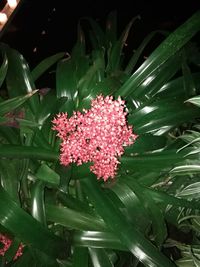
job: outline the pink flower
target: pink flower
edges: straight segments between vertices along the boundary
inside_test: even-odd
[[[124,152],[124,146],[128,146],[134,143],[134,142],[138,135],[132,133],[132,127],[127,125],[126,118],[127,112],[125,112],[125,103],[119,96],[118,100],[113,100],[112,96],[103,97],[101,94],[96,99],[92,100],[90,110],[83,110],[83,113],[79,112],[74,112],[72,117],[68,118],[67,113],[61,113],[52,121],[54,125],[52,129],[58,131],[57,136],[62,139],[60,160],[62,164],[66,166],[73,162],[79,165],[89,162],[94,164],[89,168],[99,178],[103,178],[105,182],[109,177],[112,178],[116,175],[117,167],[119,163],[119,158]]]
[[[0,249],[0,255],[3,256],[4,256],[7,250],[8,250],[12,243],[12,241],[8,236],[1,234],[0,235],[0,244],[1,242],[4,246],[1,248]],[[23,252],[22,251],[24,246],[21,243],[13,259],[14,260],[15,260],[23,254]]]

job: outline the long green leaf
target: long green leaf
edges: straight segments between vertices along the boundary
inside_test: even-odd
[[[198,11],[190,18],[166,38],[165,41],[160,44],[148,58],[135,72],[121,88],[117,91],[116,96],[120,95],[126,97],[132,92],[146,79],[152,75],[156,70],[178,51],[198,32],[200,28],[200,12]]]
[[[31,213],[33,217],[34,218],[39,221],[42,225],[46,226],[45,206],[44,203],[44,188],[45,186],[43,182],[42,181],[38,181],[32,186],[31,195]]]
[[[82,180],[83,186],[84,184],[84,189],[99,214],[103,218],[105,222],[111,230],[115,233],[122,243],[124,245],[146,266],[159,267],[157,266],[170,267],[175,266],[171,261],[157,250],[157,248],[152,245],[150,241],[149,241],[126,220],[123,215],[115,206],[101,189],[95,177],[88,179]]]
[[[66,207],[60,207],[53,205],[46,205],[46,214],[48,221],[52,221],[65,226],[70,229],[85,230],[105,230],[106,228],[105,224],[104,224],[103,220],[100,219],[83,212],[78,212],[73,210]]]
[[[146,171],[152,171],[152,172],[164,170],[166,168],[172,168],[175,164],[179,162],[184,161],[184,156],[187,154],[183,152],[177,153],[177,151],[173,149],[172,150],[158,151],[154,153],[145,153],[137,155],[138,154],[127,157],[123,155],[120,160],[121,162],[121,167],[124,169],[132,171],[138,171],[142,170],[143,172]]]
[[[3,60],[2,64],[0,68],[0,87],[1,87],[5,79],[7,73],[8,65],[8,59],[5,52],[2,53]]]
[[[2,159],[4,160],[0,160],[0,166],[1,180],[1,184],[5,191],[18,203],[19,203],[19,195],[18,191],[19,183],[18,175],[17,171],[19,166],[19,161]],[[8,167],[9,165],[9,169]]]
[[[109,232],[86,231],[75,231],[72,237],[72,241],[75,246],[101,248],[115,249],[118,250],[126,251],[129,249],[125,247],[115,235]]]
[[[64,57],[65,53],[66,52],[61,52],[59,53],[58,53],[47,58],[43,60],[33,69],[31,73],[33,81],[35,81],[47,70],[59,60]]]
[[[199,107],[200,107],[200,96],[197,96],[193,97],[187,100],[186,102],[189,102]]]
[[[16,204],[2,187],[0,189],[0,224],[2,225],[16,236],[26,244],[34,247],[50,255],[53,257],[57,257],[60,253],[60,251],[66,248],[66,244],[58,237],[54,235],[48,230],[42,227],[42,225],[34,219],[23,210]]]
[[[57,161],[59,156],[58,153],[53,151],[54,150],[49,150],[42,148],[38,148],[31,146],[26,146],[8,145],[1,145],[0,148],[0,158],[21,158],[19,159],[26,158],[42,160],[53,161]]]
[[[38,90],[35,90],[30,93],[24,96],[20,96],[16,97],[0,102],[0,116],[6,115],[4,114],[8,112],[9,112],[19,107],[26,101],[34,95]]]
[[[144,49],[150,41],[157,33],[162,33],[163,35],[163,32],[159,31],[154,31],[152,32],[146,36],[142,43],[140,45],[134,53],[133,55],[130,59],[125,69],[125,72],[129,75],[130,75],[134,68],[136,64]]]
[[[125,214],[130,221],[134,223],[136,228],[141,230],[145,232],[151,221],[151,218],[148,218],[146,211],[140,200],[134,192],[134,191],[130,189],[131,188],[127,185],[119,181],[118,183],[111,187],[111,189],[118,197],[122,202],[126,208],[126,212]]]
[[[94,267],[96,266],[113,267],[114,267],[113,263],[111,261],[108,256],[108,255],[104,249],[94,248],[89,248],[89,251],[92,262]]]
[[[34,84],[32,78],[29,67],[26,61],[22,55],[19,52],[4,45],[1,50],[5,51],[8,59],[8,70],[6,78],[7,87],[8,91],[10,97],[15,97],[29,93],[31,93],[36,89]],[[39,104],[39,100],[37,95],[36,95],[29,99],[29,101],[30,107],[33,113],[36,113]]]
[[[119,69],[120,60],[120,56],[122,52],[122,50],[128,37],[129,32],[133,24],[136,20],[140,18],[141,17],[137,16],[130,21],[121,35],[119,39],[116,43],[112,46],[108,55],[108,60],[107,71],[109,72],[113,72]]]

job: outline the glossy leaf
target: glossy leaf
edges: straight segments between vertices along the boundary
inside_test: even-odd
[[[54,161],[58,160],[58,153],[53,151],[54,150],[49,150],[41,148],[39,148],[28,146],[7,145],[1,145],[0,148],[0,158],[27,158],[45,160],[50,161]]]
[[[191,198],[194,199],[199,198],[200,186],[200,182],[194,182],[196,183],[192,183],[183,188],[182,189],[181,191],[176,194],[180,197],[191,199]]]
[[[47,229],[42,227],[40,223],[35,220],[17,205],[6,192],[3,188],[0,188],[0,224],[1,224],[26,244],[34,247],[54,257],[59,255],[61,249],[63,249],[67,245],[61,239],[53,234]]]
[[[3,159],[5,160],[0,160],[0,165],[1,181],[1,185],[14,200],[18,203],[19,203],[19,197],[18,193],[19,179],[18,175],[17,170],[19,166],[19,161],[9,160]],[[6,167],[9,166],[9,168]]]
[[[65,54],[65,52],[62,52],[58,53],[47,58],[43,60],[33,69],[31,73],[33,81],[35,81],[44,73],[53,65],[59,60],[63,58]]]
[[[163,203],[164,209],[168,204],[178,208],[180,207],[187,208],[193,210],[199,210],[199,208],[198,203],[194,200],[187,201],[186,199],[171,195],[169,193],[156,190],[157,189],[151,189],[141,185],[138,185],[138,182],[133,179],[135,178],[127,176],[127,180],[126,182],[134,192],[135,188],[135,186],[140,186],[141,188],[141,192],[146,191],[147,191],[150,196],[155,202],[157,204],[161,204],[161,208]]]
[[[2,64],[0,68],[0,87],[1,87],[5,79],[7,73],[8,65],[8,60],[5,52],[3,52],[2,55],[3,60]]]
[[[60,181],[60,178],[58,174],[46,164],[43,163],[39,168],[36,173],[36,177],[42,181],[47,183],[48,184],[56,186],[58,186]]]
[[[151,218],[148,218],[146,211],[140,200],[134,192],[134,191],[130,189],[127,185],[119,181],[118,183],[111,187],[111,190],[115,193],[125,206],[126,210],[125,214],[130,221],[130,222],[134,222],[136,228],[139,229],[144,232],[146,231],[151,222]]]
[[[31,192],[31,213],[33,217],[34,218],[40,222],[45,226],[46,226],[45,206],[44,201],[44,187],[45,187],[43,182],[41,181],[37,181],[33,186]]]
[[[141,221],[145,221],[149,223],[152,222],[153,237],[158,247],[161,247],[167,235],[167,230],[163,215],[161,211],[152,197],[147,191],[136,182],[133,177],[132,181],[132,188],[129,188],[129,192],[133,190],[132,195],[135,194],[140,202],[141,210],[146,215],[143,217],[138,217],[140,218],[138,222],[139,225],[141,225]],[[136,211],[138,210],[134,209],[133,208],[132,213],[134,210],[134,215],[138,216],[141,216],[138,211],[138,215],[137,215]]]
[[[177,175],[181,175],[192,174],[200,172],[200,166],[198,165],[180,165],[182,166],[178,166],[174,168],[170,171],[171,173]]]
[[[152,132],[156,132],[156,135],[161,135],[166,132],[175,127],[180,125],[185,122],[192,120],[198,117],[198,108],[193,108],[184,104],[180,102],[176,101],[176,99],[162,99],[164,100],[159,100],[152,104],[146,105],[137,110],[131,115],[129,117],[129,123],[134,125],[135,131],[136,133],[141,134]]]
[[[187,100],[187,102],[189,102],[199,107],[200,107],[200,96],[197,96],[193,97]]]
[[[198,11],[190,18],[166,38],[165,41],[160,44],[148,58],[134,73],[126,83],[117,91],[116,95],[119,95],[127,97],[134,90],[146,79],[151,76],[153,72],[155,72],[160,65],[163,64],[179,50],[196,34],[200,27],[200,14]]]
[[[17,51],[6,46],[3,46],[2,49],[6,53],[8,60],[8,72],[6,78],[7,87],[8,91],[10,97],[15,97],[29,93],[31,93],[36,89],[32,79],[29,67],[26,61],[22,55],[18,52]],[[31,110],[35,113],[36,113],[39,104],[39,100],[37,95],[35,95],[29,100]],[[17,79],[14,77],[18,77]]]
[[[177,163],[183,161],[183,156],[184,158],[185,153],[179,153],[178,154],[176,150],[165,150],[167,151],[163,151],[159,152],[134,155],[127,157],[126,156],[122,156],[120,160],[121,162],[121,168],[132,171],[132,170],[136,171],[140,171],[141,169],[144,173],[144,169],[146,171],[150,171],[150,170],[154,172],[163,170],[166,168],[171,168]]]
[[[146,152],[150,152],[152,153],[159,149],[163,149],[166,145],[167,143],[167,139],[163,136],[155,136],[151,134],[144,134],[138,136],[134,144],[131,146],[125,148],[125,155],[132,155]]]
[[[56,222],[57,223],[65,226],[70,229],[85,230],[105,230],[106,228],[104,222],[100,219],[83,212],[78,212],[73,210],[66,207],[57,206],[51,205],[46,205],[46,212],[47,220]]]
[[[1,116],[5,115],[5,113],[11,112],[13,110],[19,107],[26,101],[34,95],[37,91],[38,90],[36,90],[24,96],[15,97],[4,101],[0,103],[0,114]]]
[[[69,59],[64,59],[58,63],[57,68],[56,75],[56,79],[57,83],[56,86],[57,96],[58,98],[62,97],[66,97],[71,100],[72,99],[73,99],[77,91],[76,80],[76,75],[75,77],[76,72],[76,68],[75,64],[71,58],[67,58]]]
[[[119,55],[121,55],[123,46],[124,46],[128,36],[130,30],[133,24],[139,17],[140,16],[137,16],[131,20],[128,24],[123,32],[120,37],[114,45],[112,46],[108,55],[108,62],[107,71],[109,72],[113,72],[119,69],[120,59]]]
[[[153,74],[146,79],[144,81],[141,85],[137,87],[131,95],[132,96],[136,99],[138,98],[140,99],[144,99],[144,95],[147,99],[151,96],[155,94],[172,78],[173,78],[178,71],[181,67],[181,54],[178,53],[166,61],[165,64],[160,65],[154,72]]]
[[[113,234],[109,232],[86,231],[85,231],[75,231],[72,237],[73,244],[76,246],[86,247],[103,248],[120,250],[125,251],[129,251],[127,250],[129,249],[122,245],[118,238]]]
[[[85,190],[87,194],[91,200],[95,208],[102,217],[107,225],[115,233],[122,243],[124,245],[142,262],[147,266],[155,266],[172,267],[174,264],[170,260],[160,253],[158,251],[146,238],[129,223],[127,221],[122,214],[109,199],[100,187],[94,176],[93,179],[87,180],[88,179],[82,180]],[[123,231],[120,230],[123,229]]]
[[[104,249],[94,248],[90,248],[88,249],[90,254],[90,256],[94,267],[95,266],[101,266],[110,267],[114,267],[113,263],[111,261],[108,256],[108,255]]]
[[[81,58],[85,56],[86,51],[85,42],[85,38],[84,31],[82,29],[80,21],[79,22],[77,28],[77,41],[76,43],[72,49],[71,57],[72,57],[75,62],[78,62]]]
[[[159,33],[164,33],[160,31],[154,31],[152,32],[145,37],[143,41],[140,45],[136,50],[131,58],[130,58],[128,63],[125,69],[125,72],[130,75],[135,67],[137,62],[141,55],[143,51],[147,45],[155,35]]]
[[[36,115],[36,119],[39,125],[42,126],[49,118],[53,119],[52,116],[53,115],[60,112],[59,111],[60,107],[65,104],[68,99],[67,97],[62,97],[58,99],[57,100],[56,95],[54,91],[52,90],[46,95],[45,96],[45,101],[44,98],[41,102],[41,104],[39,107]]]

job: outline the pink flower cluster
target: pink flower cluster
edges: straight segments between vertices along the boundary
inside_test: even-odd
[[[12,241],[8,236],[1,234],[0,235],[0,244],[1,242],[4,246],[1,248],[0,249],[0,255],[3,256],[4,256],[7,250],[8,250],[12,243]],[[13,259],[14,260],[15,260],[23,254],[23,247],[24,247],[21,243]]]
[[[132,127],[127,125],[126,118],[127,112],[125,112],[125,103],[119,96],[118,100],[113,100],[112,96],[103,97],[101,94],[96,99],[92,100],[90,110],[83,110],[83,113],[78,111],[73,113],[72,117],[68,118],[67,113],[61,113],[52,121],[54,125],[52,129],[58,131],[57,137],[58,136],[62,139],[60,162],[65,166],[73,162],[80,166],[83,163],[91,162],[94,164],[89,168],[99,178],[103,178],[105,182],[109,177],[113,179],[116,174],[117,166],[119,162],[118,158],[125,152],[123,146],[128,146],[134,143],[134,142],[138,135],[132,133]]]

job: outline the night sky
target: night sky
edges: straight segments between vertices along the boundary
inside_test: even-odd
[[[142,19],[135,24],[133,36],[137,45],[150,31],[158,29],[167,30],[173,30],[191,16],[196,11],[200,8],[200,0],[179,1],[147,1],[141,0],[133,1],[121,0],[119,5],[116,1],[100,1],[90,0],[80,1],[57,0],[53,1],[41,0],[24,0],[11,22],[6,28],[1,38],[1,42],[5,42],[22,53],[27,60],[31,65],[35,65],[42,59],[55,53],[62,51],[70,52],[72,47],[75,43],[77,31],[77,24],[79,19],[85,16],[89,16],[99,21],[102,25],[109,12],[116,10],[118,15],[119,32],[135,15],[140,15]]]

